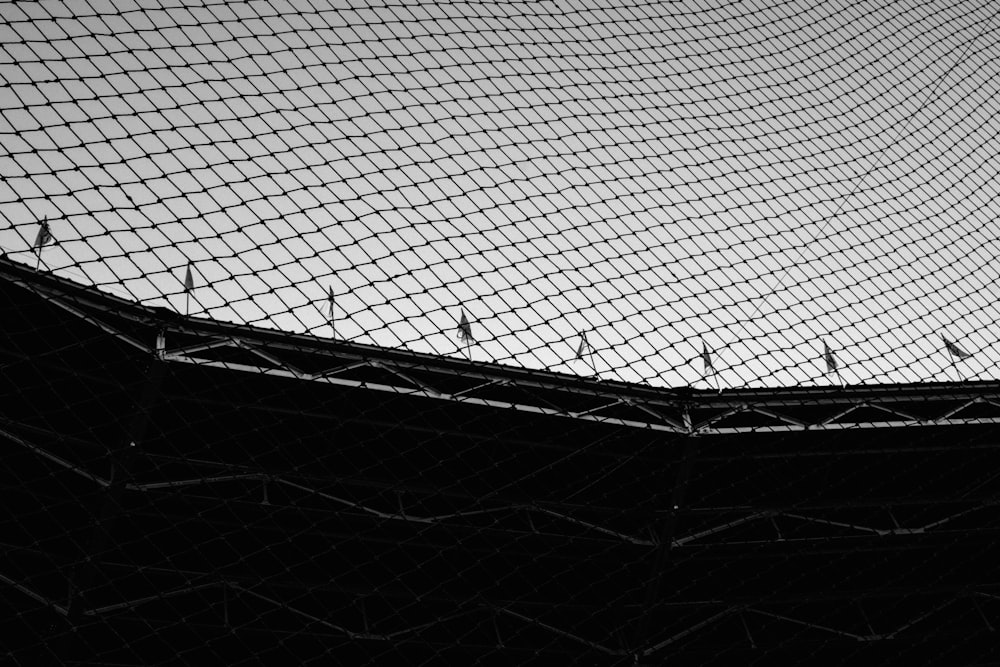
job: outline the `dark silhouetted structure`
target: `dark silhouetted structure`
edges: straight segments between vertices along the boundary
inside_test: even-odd
[[[188,318],[124,301],[8,261],[0,261],[0,434],[3,443],[0,584],[0,631],[14,664],[450,664],[899,664],[985,664],[999,660],[1000,544],[998,532],[1000,385],[992,383],[706,391],[662,390],[510,368]]]

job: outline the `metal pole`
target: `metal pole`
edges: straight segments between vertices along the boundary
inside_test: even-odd
[[[166,362],[158,355],[153,354],[147,369],[145,385],[125,436],[127,440],[109,451],[112,467],[111,481],[105,490],[101,509],[94,522],[87,548],[82,560],[77,566],[70,582],[71,594],[67,604],[67,615],[73,625],[77,625],[82,617],[86,594],[97,576],[100,565],[100,557],[111,538],[115,523],[124,512],[121,499],[132,473],[128,467],[138,445],[142,444],[150,419],[150,414],[159,398],[161,385],[166,371]]]

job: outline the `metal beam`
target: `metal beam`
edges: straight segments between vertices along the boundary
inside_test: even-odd
[[[691,433],[708,436],[915,427],[1000,426],[1000,416],[960,417],[961,411],[976,404],[989,405],[1000,411],[1000,390],[993,384],[980,390],[963,385],[940,388],[860,387],[840,390],[808,389],[798,390],[699,392],[687,388],[657,391],[646,387],[572,378],[546,372],[496,368],[476,363],[342,342],[333,350],[328,342],[300,335],[257,331],[253,327],[204,322],[179,316],[168,322],[155,310],[134,304],[116,310],[113,316],[148,328],[162,327],[164,332],[204,338],[202,343],[189,343],[177,349],[161,349],[165,360],[332,384],[341,386],[586,421],[673,434]],[[91,310],[111,312],[110,303],[119,301],[113,297],[68,284],[62,289],[57,278],[33,279],[14,277],[9,270],[7,279],[138,350],[151,353],[153,346],[123,331]],[[476,396],[477,391],[500,384],[548,393],[537,401],[506,401]],[[282,359],[282,351],[313,356],[318,360],[334,356],[342,365],[319,373],[304,372]],[[223,362],[196,355],[200,352],[227,346],[245,350],[268,364]],[[364,366],[383,369],[399,378],[401,383],[370,382],[337,376],[341,371]],[[480,381],[476,386],[445,392],[418,376],[427,372]],[[916,400],[931,405],[936,401],[964,401],[959,407],[948,406],[936,415],[915,415],[892,406]],[[598,412],[616,405],[627,406],[648,416],[649,420],[604,416]],[[834,416],[815,418],[795,414],[796,408],[842,407]],[[688,429],[685,409],[722,411]],[[602,406],[576,410],[569,407],[573,398],[581,396],[606,401]],[[850,418],[861,408],[879,410],[889,418],[876,420]],[[741,424],[737,421],[742,417],[765,416],[780,423],[763,425]],[[734,419],[738,423],[721,426],[722,421]],[[561,395],[566,397],[565,407],[561,406]]]
[[[63,616],[68,616],[68,609],[47,597],[39,593],[28,586],[19,582],[12,578],[0,573],[0,581],[8,585],[34,600],[58,613]]]
[[[678,512],[685,504],[687,488],[699,451],[699,439],[690,435],[686,440],[681,460],[670,491],[670,498],[658,539],[658,545],[654,553],[652,566],[644,597],[643,610],[634,629],[633,646],[638,647],[634,655],[637,663],[650,647],[649,626],[651,613],[660,597],[662,582],[674,548],[680,546],[675,537],[678,521]]]
[[[548,507],[517,503],[437,515],[420,516],[380,510],[355,501],[345,499],[277,475],[260,472],[241,472],[153,482],[126,481],[123,488],[140,492],[165,490],[235,481],[266,479],[277,484],[282,484],[377,518],[414,523],[437,524],[469,516],[522,511],[539,513],[607,535],[637,546],[650,547],[658,543],[611,529],[594,522],[578,519],[563,511]],[[923,534],[955,519],[1000,503],[984,501],[921,526],[906,528],[882,528],[809,516],[777,508],[751,512],[746,516],[731,520],[673,540],[672,547],[681,547],[706,537],[755,520],[765,518],[782,517],[882,536],[898,536]],[[0,428],[0,435],[73,472],[103,487],[109,487],[110,481],[47,451],[43,448]],[[750,508],[691,508],[692,512],[716,511],[720,512],[745,511]],[[971,501],[953,499],[955,503],[967,504]],[[883,507],[885,502],[869,504],[875,507]],[[822,536],[814,539],[828,539]]]
[[[903,413],[878,406],[866,400],[864,407],[877,408],[889,413],[901,415],[898,420],[836,422],[825,420],[812,423],[756,405],[741,404],[733,406],[725,413],[694,426],[690,432],[679,425],[684,418],[674,419],[632,402],[635,407],[652,416],[660,416],[662,423],[605,416],[594,413],[624,402],[617,398],[606,405],[580,411],[483,398],[472,395],[473,389],[452,393],[439,391],[425,384],[414,382],[417,386],[395,385],[338,377],[332,374],[311,374],[288,368],[257,366],[177,354],[167,351],[164,356],[165,360],[215,368],[319,382],[338,386],[428,398],[472,405],[530,413],[675,434],[688,434],[708,436],[872,429],[891,429],[923,427],[970,426],[1000,425],[1000,417],[980,417],[906,418]],[[784,424],[732,426],[713,426],[723,420],[745,414],[758,414],[784,420]],[[859,406],[852,406],[838,417],[843,418]],[[272,355],[269,359],[278,364],[282,362]]]
[[[567,417],[579,420],[677,434],[685,432],[671,425],[647,422],[580,413],[509,401],[482,398],[466,395],[449,394],[428,389],[336,377],[331,375],[311,376],[289,371],[281,368],[259,367],[241,363],[221,361],[166,353],[164,359],[168,361],[281,377],[310,380],[338,386],[449,401],[457,403],[550,416]]]
[[[74,305],[68,303],[64,294],[56,294],[41,287],[36,283],[20,280],[13,280],[12,282],[36,294],[49,303],[66,311],[83,320],[132,347],[147,353],[152,353],[152,348],[98,318],[84,312]]]

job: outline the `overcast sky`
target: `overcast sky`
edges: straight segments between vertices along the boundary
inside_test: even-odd
[[[194,314],[328,336],[326,291],[334,290],[339,338],[457,356],[457,321],[464,307],[479,343],[470,350],[474,359],[590,375],[583,362],[569,362],[586,330],[600,376],[667,386],[702,385],[701,341],[712,350],[723,386],[825,384],[821,338],[837,353],[846,382],[903,382],[956,379],[941,334],[975,355],[956,369],[969,378],[998,378],[998,106],[999,4],[992,2],[738,2],[734,3],[535,0],[528,2],[142,2],[0,2],[0,245],[15,259],[35,265],[29,249],[46,217],[59,244],[43,249],[44,268],[123,296],[184,311],[183,280],[186,262],[195,262]]]

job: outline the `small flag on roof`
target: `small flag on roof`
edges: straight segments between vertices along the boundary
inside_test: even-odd
[[[460,321],[458,327],[458,340],[467,344],[468,344],[474,341],[471,325],[463,308],[461,312]]]
[[[35,251],[40,254],[41,250],[44,246],[54,242],[54,236],[52,235],[48,221],[42,221],[33,246]]]
[[[823,356],[827,369],[827,373],[836,372],[838,367],[836,358],[824,339],[823,343],[824,349]]]
[[[335,298],[334,293],[331,286],[328,289],[328,301],[329,305],[328,320],[331,325],[333,324],[335,317]]]
[[[710,352],[708,351],[707,346],[703,340],[703,350],[700,356],[704,366],[704,373],[706,377],[715,374],[715,371]]]
[[[185,292],[190,292],[194,287],[194,281],[192,269],[192,265],[191,263],[187,266],[184,283],[184,288]]]
[[[952,357],[956,359],[965,359],[971,357],[971,353],[966,352],[943,336],[942,337],[945,347]]]
[[[576,354],[576,359],[584,359],[585,355],[594,351],[588,340],[585,332],[581,332],[580,337],[580,342]]]

